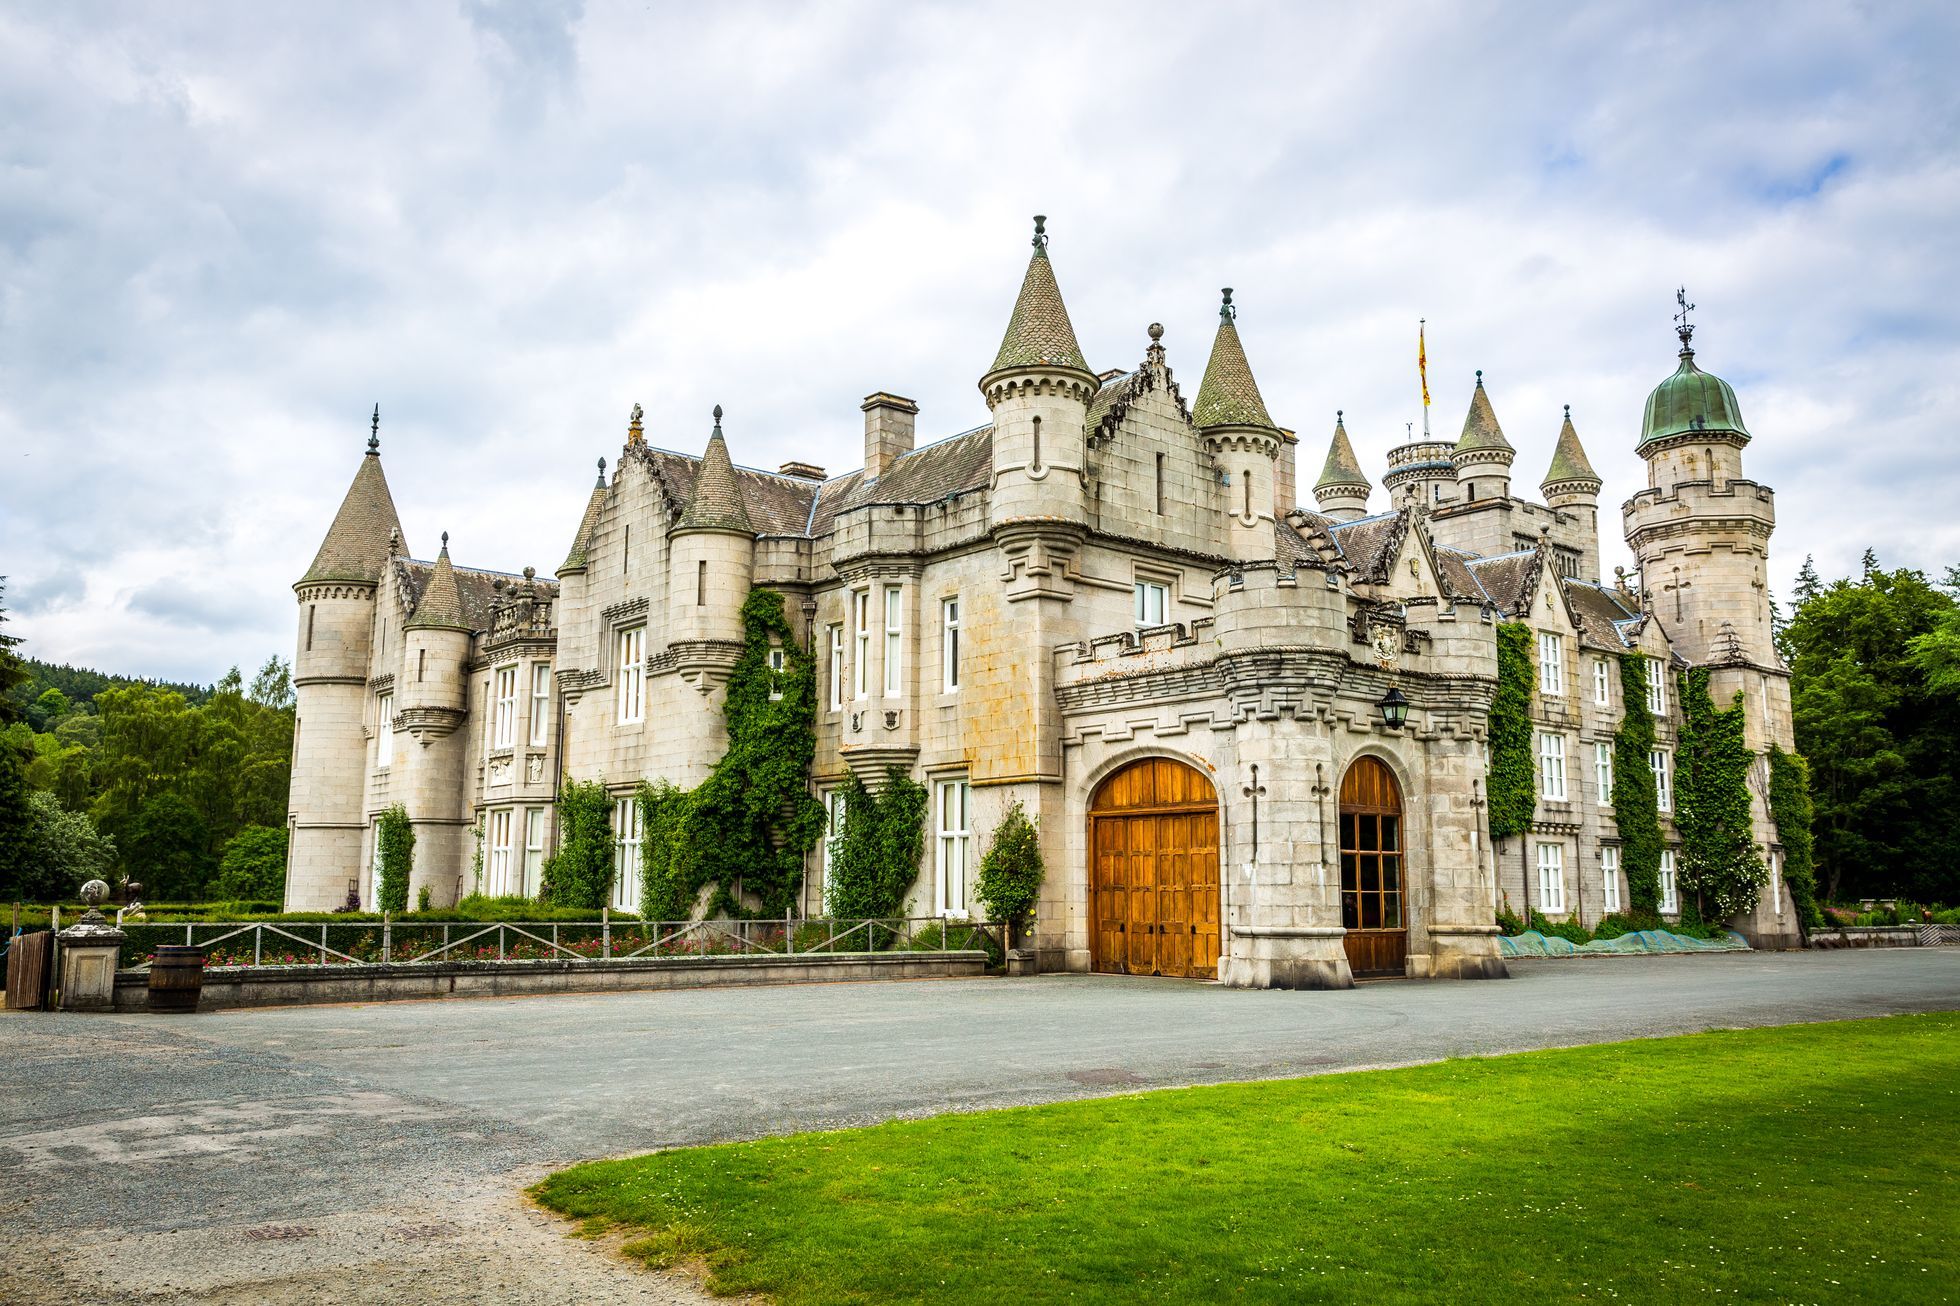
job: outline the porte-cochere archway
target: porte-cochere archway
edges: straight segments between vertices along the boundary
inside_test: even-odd
[[[1220,943],[1219,908],[1218,803],[1211,781],[1194,768],[1166,757],[1140,760],[1108,776],[1095,791],[1089,813],[1092,968],[1098,972],[1216,978]]]

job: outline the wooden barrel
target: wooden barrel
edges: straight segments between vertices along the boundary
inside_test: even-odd
[[[164,945],[156,948],[149,972],[148,993],[148,1009],[152,1012],[195,1012],[199,1005],[205,956],[204,949],[194,946]]]

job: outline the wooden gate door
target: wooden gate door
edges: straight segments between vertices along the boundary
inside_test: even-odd
[[[51,970],[54,936],[50,930],[16,935],[9,944],[6,972],[6,1008],[20,1010],[39,1010],[45,1007],[52,978]]]
[[[1365,756],[1354,761],[1341,783],[1339,820],[1344,940],[1351,971],[1357,975],[1400,975],[1406,972],[1407,932],[1402,801],[1393,775],[1381,760]]]
[[[1171,759],[1147,759],[1114,774],[1099,787],[1090,807],[1090,878],[1094,969],[1101,972],[1215,978],[1220,944],[1219,907],[1218,818],[1215,793],[1206,776]]]

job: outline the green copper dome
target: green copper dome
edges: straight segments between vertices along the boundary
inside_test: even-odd
[[[1734,391],[1725,381],[1696,367],[1694,353],[1684,342],[1677,371],[1657,387],[1647,399],[1640,445],[1678,435],[1702,432],[1732,432],[1748,438]]]

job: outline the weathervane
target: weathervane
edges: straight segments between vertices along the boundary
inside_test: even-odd
[[[1689,314],[1696,306],[1687,301],[1685,295],[1685,287],[1679,287],[1677,291],[1677,300],[1680,310],[1674,317],[1678,324],[1676,333],[1680,336],[1684,350],[1688,348],[1694,327],[1689,320]]]

